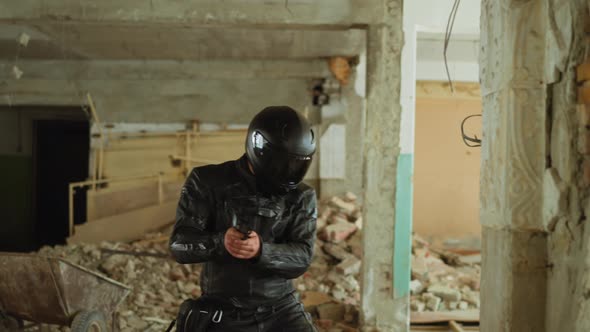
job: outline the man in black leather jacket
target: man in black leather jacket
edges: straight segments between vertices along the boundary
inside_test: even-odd
[[[183,187],[177,211],[176,222],[170,241],[170,249],[177,261],[183,264],[204,263],[201,278],[202,299],[217,313],[205,331],[315,331],[309,315],[303,309],[291,281],[304,273],[309,266],[313,255],[316,227],[316,195],[314,190],[301,182],[308,168],[315,150],[315,137],[306,119],[288,106],[267,107],[252,120],[246,139],[246,154],[239,159],[218,165],[209,165],[193,169]],[[251,232],[245,235],[232,226],[241,222],[251,225]]]

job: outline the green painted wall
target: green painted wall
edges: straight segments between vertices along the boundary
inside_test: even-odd
[[[414,165],[414,154],[400,154],[398,160],[398,164],[396,180],[395,226],[394,257],[394,291],[396,298],[403,297],[409,294],[409,288],[411,272],[412,219],[413,209],[413,186],[412,181]]]
[[[32,203],[32,157],[20,155],[0,155],[0,221],[1,225],[0,238],[0,250],[12,249],[29,250],[35,246],[35,240],[33,234]]]

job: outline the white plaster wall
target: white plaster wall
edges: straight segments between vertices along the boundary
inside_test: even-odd
[[[447,81],[443,55],[444,35],[449,15],[455,0],[405,0],[404,5],[404,47],[402,51],[402,81],[401,92],[402,118],[400,144],[402,153],[414,153],[414,138],[415,88],[416,80]],[[465,0],[460,3],[454,24],[452,37],[449,45],[447,54],[449,70],[452,80],[468,82],[479,82],[479,67],[478,63],[479,49],[480,17],[480,0]]]
[[[455,0],[406,0],[404,3],[404,27],[412,25],[419,25],[422,31],[444,32],[450,11]],[[460,4],[458,12],[455,21],[453,32],[458,35],[470,35],[479,36],[480,26],[480,10],[481,0],[462,0]]]

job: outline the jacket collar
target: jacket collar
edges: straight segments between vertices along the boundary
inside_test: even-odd
[[[256,178],[254,174],[252,174],[249,168],[246,154],[245,154],[236,161],[236,166],[240,175],[244,180],[248,186],[253,192],[257,192]]]

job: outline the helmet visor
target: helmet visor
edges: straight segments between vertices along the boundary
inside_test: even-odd
[[[271,177],[270,181],[283,185],[290,186],[294,186],[300,183],[307,172],[312,161],[312,156],[305,156],[289,153],[286,151],[273,147],[259,132],[255,132],[252,137],[253,141],[253,150],[266,176]]]

